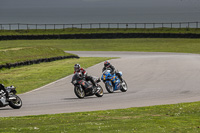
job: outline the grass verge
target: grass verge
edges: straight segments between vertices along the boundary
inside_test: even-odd
[[[187,103],[172,105],[167,105],[147,107],[112,110],[103,111],[85,112],[50,115],[18,117],[14,117],[0,118],[0,132],[22,132],[26,133],[31,132],[104,132],[143,132],[147,133],[158,132],[178,132],[182,133],[189,132],[200,132],[200,123],[199,119],[200,115],[200,102],[193,103]],[[22,41],[24,40],[16,41],[0,41],[0,49],[4,49],[10,47],[15,48],[30,45],[54,46],[66,50],[86,50],[128,51],[165,52],[200,53],[200,40],[198,39],[114,39],[110,40],[106,39],[98,40],[100,39],[86,40],[62,40]],[[27,91],[25,87],[24,91],[20,86],[26,86],[24,80],[31,81],[31,85],[36,85],[35,83],[42,85],[54,81],[58,78],[61,78],[73,72],[73,67],[74,63],[80,63],[85,68],[93,64],[83,64],[90,59],[97,63],[107,59],[105,58],[81,58],[79,59],[75,59],[70,63],[66,63],[70,59],[30,66],[22,67],[1,71],[0,74],[5,74],[0,77],[0,81],[7,82],[8,85],[14,82],[14,85],[18,83],[17,87],[20,88],[20,93]],[[44,83],[39,77],[45,77],[45,79],[49,78],[49,81]],[[48,73],[52,71],[60,74],[55,77],[50,77],[55,73]],[[43,75],[43,73],[46,73],[50,75]],[[12,78],[14,74],[15,78]],[[54,65],[59,65],[55,67]]]
[[[24,30],[2,30],[0,31],[0,35],[44,35],[61,34],[84,34],[101,33],[192,33],[199,34],[200,32],[200,28],[135,28],[99,28],[88,29],[72,28],[68,28],[64,29],[50,29],[46,30],[42,29]]]
[[[15,48],[27,47],[38,46],[44,46],[55,47],[63,50],[76,51],[127,51],[158,52],[171,52],[192,53],[200,53],[200,39],[175,39],[149,38],[144,38],[140,39],[83,39],[55,40],[24,40],[4,41],[0,41],[0,49]]]
[[[84,133],[99,132],[117,133],[121,132],[130,133],[136,132],[143,133],[161,133],[166,132],[187,133],[196,133],[200,132],[200,120],[199,122],[200,114],[200,102],[193,103],[186,103],[170,105],[163,105],[147,107],[134,108],[111,110],[102,111],[84,112],[73,113],[50,115],[29,116],[23,117],[16,117],[0,118],[1,123],[0,126],[0,132],[4,133],[5,132],[20,132],[24,133],[33,132],[54,132],[58,133],[71,132],[75,133],[84,132]]]
[[[54,81],[64,77],[73,73],[73,68],[74,64],[79,63],[82,67],[86,68],[101,62],[110,58],[98,58],[86,57],[88,58],[72,59],[67,59],[51,62],[46,63],[36,64],[30,66],[26,66],[8,69],[0,70],[0,83],[2,83],[6,86],[13,85],[17,87],[18,94],[19,93],[23,93],[37,88]]]
[[[30,60],[40,59],[45,58],[55,57],[62,56],[69,56],[73,54],[66,53],[62,50],[54,47],[45,47],[41,46],[36,47],[32,46],[30,47],[22,47],[14,48],[4,49],[0,50],[0,65],[3,65],[7,63],[13,63],[25,61]]]

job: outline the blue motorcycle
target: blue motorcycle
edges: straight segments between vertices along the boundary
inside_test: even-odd
[[[126,92],[128,88],[127,84],[126,84],[125,80],[122,79],[122,72],[117,72],[113,74],[111,74],[109,69],[108,69],[104,71],[101,78],[105,84],[106,89],[109,93],[113,93],[114,91],[121,90],[122,92]]]

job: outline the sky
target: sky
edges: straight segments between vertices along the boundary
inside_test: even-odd
[[[190,21],[200,21],[200,0],[0,0],[0,23],[45,23],[49,22],[54,23],[73,23],[96,22],[161,22]]]
[[[200,0],[0,0],[0,7],[1,9],[16,8],[59,8],[57,7],[64,8],[81,8],[79,7],[95,8],[118,7],[163,7],[171,8],[169,7],[179,7],[198,8],[199,8],[200,11]]]

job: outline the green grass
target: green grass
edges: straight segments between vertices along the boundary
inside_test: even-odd
[[[148,107],[133,108],[101,111],[85,112],[50,115],[29,116],[21,117],[12,117],[0,118],[0,132],[5,133],[13,133],[20,132],[24,133],[33,132],[63,132],[89,132],[87,133],[96,132],[121,132],[130,133],[134,132],[145,133],[159,133],[164,132],[187,133],[196,133],[200,132],[200,102],[196,102],[194,103],[187,103],[171,105],[164,105]],[[64,50],[83,50],[100,51],[98,50],[106,51],[135,51],[158,52],[171,52],[194,53],[200,53],[200,39],[109,39],[83,39],[81,40],[38,40],[30,41],[32,40],[0,41],[0,49],[3,50],[13,48],[17,48],[37,46],[51,46]],[[29,90],[27,86],[29,86],[31,90],[39,87],[55,80],[66,76],[73,73],[73,66],[75,63],[79,63],[86,68],[109,58],[81,58],[79,59],[67,59],[54,62],[38,64],[30,66],[8,69],[0,71],[0,81],[7,85],[15,85],[20,94]],[[29,84],[25,82],[30,81]]]
[[[86,68],[106,60],[110,58],[98,58],[86,57],[88,58],[72,59],[67,59],[46,63],[36,64],[28,66],[19,67],[15,68],[0,70],[0,83],[2,83],[6,86],[13,85],[17,87],[18,94],[26,92],[37,88],[47,84],[71,74],[73,74],[73,68],[74,64],[79,63],[82,67]]]
[[[23,47],[4,49],[0,50],[0,65],[3,65],[7,63],[13,63],[25,61],[30,60],[40,59],[45,58],[55,57],[62,56],[69,56],[73,54],[66,53],[62,50],[54,47],[45,47],[41,46],[36,47],[32,46],[30,47]]]
[[[0,132],[4,133],[19,132],[25,133],[32,132],[42,132],[40,133],[49,132],[61,133],[68,132],[77,133],[82,132],[87,133],[100,132],[117,133],[121,132],[126,133],[134,133],[132,132],[141,133],[168,133],[172,132],[179,133],[196,133],[200,132],[200,102],[196,102],[194,103],[186,103],[170,105],[163,105],[147,107],[134,108],[111,110],[102,111],[84,112],[72,113],[49,115],[30,116],[22,117],[16,117],[0,118]]]
[[[55,40],[24,40],[4,41],[0,41],[0,49],[17,48],[25,47],[40,46],[44,46],[55,47],[63,50],[76,51],[128,51],[159,52],[171,52],[192,53],[200,53],[200,39],[168,39],[156,38],[152,39],[148,38],[144,38],[140,39],[83,39]]]
[[[64,54],[63,50],[70,50],[99,51],[134,51],[157,52],[172,52],[191,53],[195,53],[200,54],[200,39],[150,39],[145,39],[83,39],[77,40],[73,39],[67,40],[26,40],[4,41],[0,41],[0,54],[3,55],[2,53],[10,53],[5,56],[0,56],[1,59],[0,62],[5,62],[10,59],[14,61],[27,57],[29,57],[25,59],[29,59],[32,57],[36,58],[36,54],[40,58],[49,55],[55,57],[56,54]],[[0,81],[6,85],[15,85],[19,88],[19,92],[22,93],[28,91],[26,88],[30,88],[31,90],[63,77],[67,75],[67,71],[69,71],[69,69],[72,74],[72,69],[77,60],[70,60],[73,63],[67,63],[69,60],[65,60],[57,62],[52,62],[53,65],[46,64],[36,65],[1,71],[0,72]],[[92,65],[96,63],[94,59],[91,58],[94,63],[90,64]],[[53,74],[55,71],[62,75]],[[84,58],[80,58],[81,64],[85,61],[81,61]],[[99,62],[106,59],[99,59]],[[70,64],[70,66],[68,67],[65,66]],[[55,75],[55,77],[50,76]],[[41,81],[41,83],[37,81]]]
[[[39,58],[46,56],[45,51],[51,56],[55,56],[57,54],[64,54],[63,50],[69,50],[98,51],[133,51],[156,52],[172,52],[191,53],[195,53],[200,54],[200,39],[150,39],[145,39],[83,39],[77,40],[73,39],[67,40],[26,40],[4,41],[0,41],[0,50],[1,58],[0,62],[5,62],[10,59],[14,61],[18,59],[22,59],[27,56],[29,58],[37,56],[38,54]],[[31,85],[30,90],[36,88],[60,78],[68,75],[65,73],[69,67],[65,67],[66,63],[62,66],[56,67],[50,65],[47,68],[44,63],[44,65],[35,65],[28,67],[20,67],[20,68],[1,71],[0,81],[7,85],[16,85],[21,90],[18,92],[22,93],[28,91],[24,88]],[[43,75],[50,78],[54,71],[59,71],[59,73],[64,73],[67,75],[55,75],[56,78],[48,79],[46,82],[43,78],[39,78]],[[69,68],[72,69],[74,64],[75,64],[76,60],[72,60],[74,61]],[[60,61],[61,62],[56,62],[53,64],[58,65],[66,61]],[[38,83],[37,79],[41,80],[44,83]],[[8,54],[5,56],[1,56],[7,52]],[[43,67],[44,70],[37,70]],[[16,73],[16,77],[11,76]],[[40,53],[44,53],[41,55],[40,57]],[[53,72],[47,72],[51,70]],[[44,73],[50,73],[47,75]],[[45,69],[50,69],[46,71]],[[37,68],[33,68],[36,66]],[[13,54],[10,53],[14,52]]]
[[[101,33],[194,33],[199,34],[200,32],[200,28],[146,28],[148,29],[140,28],[136,28],[138,29],[132,28],[127,28],[129,29],[123,28],[118,28],[120,29],[114,28],[104,28],[98,29],[100,28],[88,29],[73,28],[69,28],[65,29],[55,29],[57,30],[51,29],[47,30],[41,29],[35,30],[37,29],[31,30],[0,30],[0,35],[44,35],[61,34],[84,34]]]

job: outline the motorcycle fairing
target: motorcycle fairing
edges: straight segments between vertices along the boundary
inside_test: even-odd
[[[92,85],[85,81],[84,80],[80,80],[78,83],[83,86],[83,87],[87,89],[92,87]]]
[[[6,98],[1,97],[0,100],[0,107],[3,107],[9,104],[6,100]]]
[[[117,90],[121,89],[121,87],[120,82],[121,82],[117,76],[115,75],[117,74],[113,74],[113,76],[110,72],[110,70],[106,70],[103,74],[101,78],[103,81],[108,82],[112,87],[113,85],[114,91]],[[122,76],[122,72],[119,72],[120,76]]]

